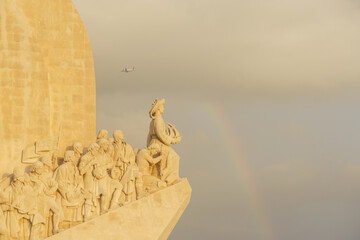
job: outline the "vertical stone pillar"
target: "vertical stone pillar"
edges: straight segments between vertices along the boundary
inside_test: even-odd
[[[0,0],[0,158],[0,174],[11,172],[13,167],[21,164],[23,150],[34,146],[34,142],[45,139],[54,138],[60,139],[57,145],[60,154],[75,141],[79,141],[86,145],[95,140],[96,122],[96,100],[95,77],[92,53],[90,44],[85,27],[74,5],[71,0]]]

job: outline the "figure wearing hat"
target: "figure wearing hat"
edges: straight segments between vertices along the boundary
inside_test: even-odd
[[[161,161],[157,165],[156,171],[153,172],[153,176],[154,174],[169,185],[170,185],[176,182],[179,178],[179,160],[180,158],[176,152],[171,148],[171,144],[176,144],[181,141],[181,137],[179,133],[175,127],[171,124],[166,125],[161,115],[164,113],[164,107],[165,99],[157,100],[156,98],[152,105],[152,107],[149,113],[150,118],[152,119],[150,123],[149,132],[147,142],[148,147],[152,144],[159,144],[161,148],[161,154],[163,157]]]

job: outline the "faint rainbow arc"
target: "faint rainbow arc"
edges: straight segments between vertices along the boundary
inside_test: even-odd
[[[221,139],[225,144],[226,148],[226,152],[230,160],[234,163],[237,170],[240,174],[240,180],[245,194],[252,211],[255,223],[260,227],[260,234],[263,240],[274,240],[274,234],[269,222],[263,205],[261,196],[256,185],[251,169],[249,166],[248,161],[244,155],[241,151],[240,144],[238,139],[233,132],[233,130],[231,127],[231,123],[226,117],[223,113],[220,107],[214,104],[210,104],[206,103],[208,104],[204,104],[204,108],[212,121],[213,126],[215,127],[222,139]]]

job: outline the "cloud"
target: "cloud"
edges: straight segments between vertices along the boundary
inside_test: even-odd
[[[122,129],[128,142],[135,147],[144,147],[149,124],[148,111],[154,98],[166,98],[164,121],[173,123],[184,137],[182,142],[174,147],[181,157],[180,175],[188,177],[193,190],[192,199],[188,208],[171,236],[175,239],[258,239],[263,219],[254,219],[253,209],[244,190],[245,186],[231,156],[226,152],[228,139],[221,135],[206,107],[216,105],[220,108],[223,119],[229,119],[228,127],[233,135],[239,137],[239,144],[246,154],[268,218],[276,235],[275,239],[335,239],[358,239],[360,232],[358,225],[360,213],[359,201],[360,166],[358,161],[359,123],[360,116],[358,107],[360,48],[360,33],[358,29],[360,21],[359,5],[356,1],[264,0],[244,1],[230,0],[218,1],[214,0],[184,1],[166,0],[118,1],[74,0],[87,28],[94,53],[97,82],[97,128]],[[356,93],[319,100],[316,96],[351,91]],[[121,67],[136,66],[136,72],[127,74],[121,72]],[[292,96],[303,96],[298,99],[287,101]],[[248,101],[249,97],[259,101]]]
[[[345,239],[353,239],[359,232],[355,230],[352,222],[357,218],[358,210],[357,206],[360,194],[356,189],[360,188],[359,174],[360,167],[360,163],[350,163],[341,160],[313,161],[302,159],[296,160],[291,160],[269,166],[264,168],[256,174],[263,200],[267,213],[275,231],[278,235],[276,239],[302,239],[307,238],[328,239],[338,239],[345,234],[350,236]],[[297,232],[301,229],[307,229],[303,232]]]
[[[101,82],[100,89],[105,92],[114,91],[113,85],[120,80],[124,82],[121,91],[141,92],[152,91],[165,92],[169,89],[183,93],[188,92],[195,94],[201,91],[206,95],[226,96],[230,93],[247,94],[270,92],[284,94],[302,92],[312,92],[319,93],[345,90],[359,86],[360,71],[358,67],[360,63],[360,32],[357,30],[360,22],[359,7],[354,6],[354,1],[266,1],[262,0],[252,1],[175,1],[140,1],[136,2],[124,1],[107,1],[101,4],[96,1],[85,1],[75,1],[88,29],[94,53],[97,78]],[[120,74],[120,68],[135,65],[138,71],[131,75]]]

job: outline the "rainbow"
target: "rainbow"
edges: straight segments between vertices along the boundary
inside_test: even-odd
[[[274,240],[274,234],[266,213],[262,199],[262,197],[258,190],[252,171],[247,158],[246,158],[241,150],[241,145],[238,136],[234,135],[234,131],[231,127],[231,123],[220,107],[218,105],[214,104],[205,103],[203,107],[209,116],[211,123],[219,136],[221,136],[220,142],[221,140],[226,147],[226,157],[231,160],[239,174],[240,181],[243,189],[242,190],[246,197],[252,213],[252,217],[255,225],[259,227],[259,239],[270,240]]]

